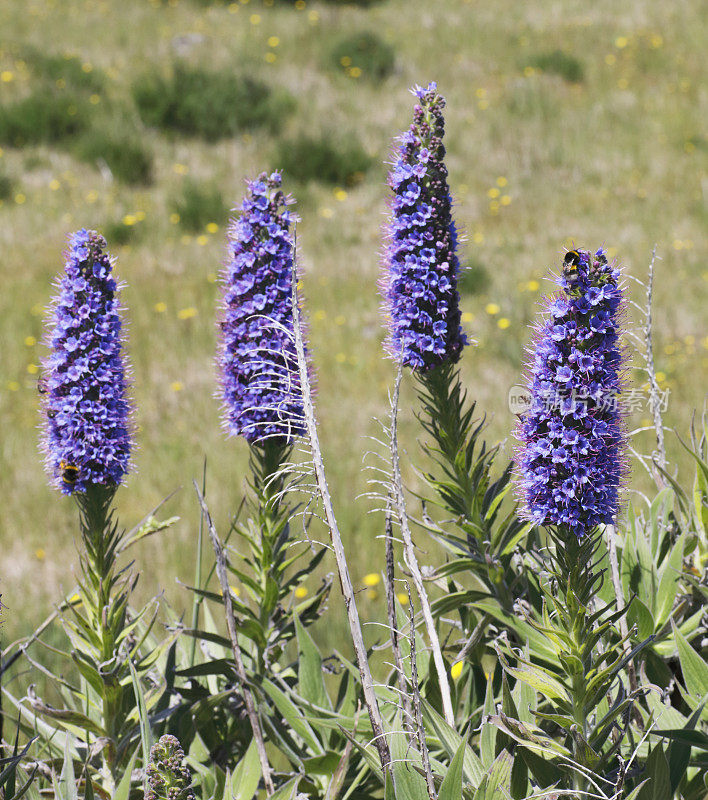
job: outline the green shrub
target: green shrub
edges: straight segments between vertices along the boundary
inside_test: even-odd
[[[170,204],[171,210],[179,215],[181,228],[193,232],[202,231],[208,224],[212,222],[222,225],[226,222],[230,210],[218,189],[212,186],[202,186],[194,181],[186,180],[181,198],[173,200]]]
[[[294,99],[286,91],[274,91],[266,84],[248,76],[236,76],[227,71],[211,72],[177,65],[170,77],[147,75],[133,87],[133,95],[141,117],[149,125],[211,140],[230,137],[241,131],[258,127],[264,127],[273,131],[278,130],[284,119],[294,108]]]
[[[393,48],[376,34],[368,31],[363,31],[358,33],[345,35],[336,41],[331,51],[330,60],[335,69],[344,71],[352,76],[352,70],[359,70],[360,76],[373,80],[381,80],[392,73],[395,61]]]
[[[146,185],[152,182],[153,157],[151,152],[144,147],[138,138],[97,129],[91,129],[77,142],[76,155],[86,162],[97,165],[103,160],[117,180],[127,184],[139,184]]]
[[[66,92],[43,88],[14,103],[0,107],[0,141],[16,146],[41,143],[55,143],[74,137],[87,129],[89,124],[89,112],[83,100]]]
[[[46,54],[35,48],[26,48],[24,52],[26,61],[37,76],[55,82],[63,79],[67,87],[77,90],[98,93],[104,89],[107,81],[105,74],[102,70],[89,65],[85,66],[83,62],[75,56]]]
[[[365,172],[372,166],[373,160],[358,142],[350,138],[344,141],[337,142],[326,136],[315,138],[300,136],[299,138],[281,141],[277,149],[276,160],[278,169],[282,169],[288,177],[302,182],[315,181],[332,184],[354,185],[362,180]]]
[[[582,62],[573,56],[560,50],[555,51],[534,56],[528,61],[529,65],[543,72],[557,74],[565,80],[572,83],[579,83],[583,81],[584,77],[584,68]]]
[[[11,177],[4,173],[0,173],[0,202],[9,199],[12,195],[14,190],[15,184]]]
[[[119,221],[114,221],[106,223],[102,228],[102,232],[105,237],[109,247],[116,246],[124,246],[133,243],[141,238],[144,232],[144,227],[141,221],[132,222],[128,225],[124,219]]]
[[[462,294],[473,295],[483,294],[488,288],[491,282],[489,274],[485,266],[473,260],[469,260],[465,265],[461,265],[458,281],[458,286],[459,290]]]

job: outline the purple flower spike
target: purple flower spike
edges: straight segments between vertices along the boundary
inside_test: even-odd
[[[389,184],[394,193],[390,203],[390,219],[386,231],[387,245],[384,258],[385,271],[380,286],[389,327],[386,349],[393,358],[421,373],[447,362],[456,363],[467,340],[461,328],[457,282],[459,267],[456,229],[453,221],[442,140],[444,133],[443,109],[445,102],[433,82],[425,89],[416,86],[412,93],[420,100],[414,109],[414,120],[409,130],[399,137],[396,155],[389,177]]]
[[[50,476],[64,494],[83,492],[93,485],[118,486],[127,472],[131,448],[130,425],[130,408],[126,395],[126,371],[121,352],[122,341],[120,309],[110,255],[106,251],[106,241],[99,233],[82,229],[70,237],[64,272],[57,283],[58,295],[54,301],[47,338],[50,353],[44,362],[40,389],[43,393],[44,423],[43,447]]]
[[[281,174],[275,173],[268,176],[264,173],[248,184],[249,192],[243,201],[241,215],[231,223],[229,230],[229,260],[222,273],[223,293],[222,298],[221,341],[218,356],[225,427],[230,435],[242,435],[250,444],[272,437],[284,437],[289,441],[304,431],[301,396],[293,337],[293,311],[294,243],[290,228],[296,217],[286,208],[293,201],[281,191]]]
[[[561,290],[548,299],[546,320],[539,328],[528,371],[531,406],[521,417],[517,432],[521,445],[518,456],[519,484],[528,519],[540,525],[554,525],[569,530],[579,537],[589,533],[597,524],[614,522],[618,510],[620,489],[625,472],[625,436],[619,400],[623,359],[619,341],[623,296],[618,284],[619,271],[610,265],[601,248],[594,254],[584,250],[573,250],[566,253],[562,274],[558,280]]]

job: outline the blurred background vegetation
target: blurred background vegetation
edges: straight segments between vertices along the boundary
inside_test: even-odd
[[[178,610],[190,600],[175,578],[191,583],[199,517],[191,481],[201,476],[206,455],[208,501],[223,532],[245,489],[246,444],[226,440],[220,428],[213,362],[218,271],[225,256],[225,229],[230,209],[240,203],[245,178],[279,167],[298,202],[298,240],[325,455],[365,617],[380,616],[376,575],[382,562],[381,517],[366,514],[364,455],[385,411],[394,369],[381,353],[382,325],[376,286],[386,199],[385,175],[393,137],[410,124],[411,84],[436,80],[448,101],[446,146],[465,273],[461,280],[464,325],[476,342],[461,363],[467,387],[488,417],[490,436],[513,450],[507,392],[520,379],[522,359],[541,296],[554,288],[547,278],[567,246],[605,247],[630,276],[644,278],[654,243],[658,248],[654,335],[658,376],[668,395],[667,423],[686,438],[693,410],[703,407],[708,369],[706,222],[707,99],[704,68],[708,23],[700,5],[692,2],[544,0],[390,0],[349,2],[298,0],[122,0],[4,0],[0,7],[0,236],[2,281],[0,325],[0,489],[4,642],[28,632],[74,584],[76,508],[47,487],[37,446],[37,392],[43,318],[68,232],[83,226],[104,231],[123,281],[135,405],[136,444],[133,473],[117,497],[123,523],[130,528],[168,493],[180,489],[163,510],[182,519],[167,535],[143,544],[137,556],[146,597],[162,588]],[[400,431],[408,456],[418,460],[418,429],[406,391]],[[649,424],[641,372],[629,369],[629,386],[638,398],[629,427]],[[688,464],[676,437],[668,434],[669,453],[677,469]],[[336,613],[319,635],[330,645],[339,637]],[[651,437],[633,442],[641,451],[651,449]],[[640,301],[643,291],[629,282],[631,296]]]

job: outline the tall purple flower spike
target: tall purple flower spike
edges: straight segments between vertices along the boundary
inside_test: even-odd
[[[460,326],[459,296],[457,286],[459,263],[457,255],[457,235],[451,212],[451,200],[444,161],[444,98],[439,94],[435,82],[424,89],[417,86],[411,91],[419,99],[414,109],[414,120],[409,130],[399,137],[395,159],[389,177],[389,184],[394,193],[390,203],[390,218],[387,225],[383,275],[380,286],[389,328],[386,349],[392,358],[421,373],[447,362],[456,363],[467,340]]]
[[[549,297],[546,320],[539,328],[527,375],[532,405],[521,417],[517,432],[521,443],[518,460],[519,484],[528,519],[538,524],[565,527],[581,538],[600,523],[613,523],[618,510],[619,494],[625,472],[625,434],[619,400],[623,359],[619,344],[622,291],[618,285],[619,271],[610,265],[601,248],[594,254],[584,250],[569,251],[565,257],[562,274],[558,281],[562,290]]]
[[[43,441],[48,473],[64,494],[83,492],[93,485],[109,487],[119,485],[128,469],[131,448],[130,407],[126,394],[126,370],[121,351],[122,344],[120,308],[110,255],[106,251],[106,241],[98,232],[81,229],[70,237],[64,272],[57,282],[58,296],[54,299],[47,337],[50,353],[44,361],[40,389],[43,393],[44,426]]]
[[[289,441],[304,432],[302,401],[293,338],[293,309],[294,243],[291,227],[296,217],[286,207],[294,201],[281,190],[281,174],[263,174],[248,184],[249,191],[242,204],[241,214],[232,221],[229,230],[229,259],[222,273],[223,292],[222,299],[221,340],[218,354],[224,426],[231,435],[242,435],[250,444],[271,437],[284,437]]]

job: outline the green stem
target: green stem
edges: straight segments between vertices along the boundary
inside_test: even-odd
[[[512,614],[515,597],[505,581],[503,571],[499,563],[484,557],[487,523],[481,512],[481,501],[490,482],[490,469],[496,448],[487,449],[483,441],[476,453],[476,439],[483,425],[473,419],[476,404],[467,402],[466,393],[461,384],[455,364],[446,363],[417,376],[420,389],[419,395],[423,410],[422,425],[435,442],[435,448],[427,448],[429,453],[445,470],[446,480],[454,480],[454,494],[447,489],[445,498],[451,512],[472,523],[470,527],[475,530],[474,555],[481,557],[477,571],[507,613]]]
[[[289,512],[282,495],[286,479],[283,469],[292,449],[285,438],[271,437],[260,443],[252,444],[250,452],[251,473],[253,477],[252,487],[255,495],[254,512],[258,530],[258,540],[251,545],[257,574],[255,578],[261,590],[260,622],[265,632],[270,626],[272,616],[278,604],[281,577],[279,567],[286,542],[279,540]],[[264,648],[257,646],[256,663],[261,674],[265,674],[267,666]]]
[[[76,497],[81,513],[81,526],[84,545],[84,553],[81,559],[82,583],[90,607],[86,609],[99,644],[98,649],[98,664],[108,664],[114,657],[117,636],[123,626],[123,613],[114,607],[113,590],[116,584],[114,572],[119,536],[111,507],[116,488],[94,485]],[[120,727],[121,690],[118,677],[114,674],[115,668],[111,665],[102,676],[101,708],[102,726],[110,741],[109,745],[102,749],[103,773],[113,789],[116,781],[116,757],[115,749]]]

